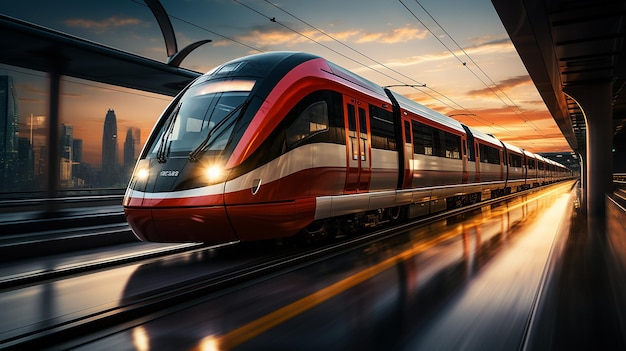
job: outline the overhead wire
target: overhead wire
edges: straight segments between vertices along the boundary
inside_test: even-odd
[[[233,38],[224,35],[189,21],[171,14],[167,13],[168,16],[177,20],[181,22],[197,28],[207,32],[238,44],[263,54],[264,50],[255,47]],[[135,3],[143,6],[148,7],[148,6],[145,2],[137,0],[129,0]]]
[[[417,87],[411,84],[400,84],[402,85],[409,86],[417,89],[435,100],[452,109],[458,110],[444,101],[420,89],[420,86],[426,88],[443,97],[460,108],[460,110],[472,112],[444,94],[404,74],[365,54],[345,43],[337,39],[333,36],[284,9],[268,0],[263,0],[267,3],[292,17],[334,41],[341,45],[386,69],[412,81],[418,83]],[[511,135],[516,135],[505,127],[494,122],[480,117],[474,113],[465,113],[465,115],[479,123],[485,123],[493,127],[502,130]],[[263,14],[247,5],[241,4],[244,6],[274,22],[278,23],[292,31],[308,38],[305,34],[288,27],[278,22],[275,17],[271,17],[267,15]],[[368,66],[334,50],[330,50],[359,64],[369,69],[398,81],[400,81],[370,66]],[[329,47],[315,40],[311,40],[327,48]],[[238,0],[232,0],[239,3]]]
[[[523,116],[524,114],[519,107],[501,87],[497,84],[465,50],[465,49],[458,44],[458,43],[446,30],[430,13],[419,1],[420,0],[415,0],[416,2],[422,9],[443,31],[450,39],[476,67],[480,71],[511,103]],[[539,131],[532,121],[526,118],[522,118],[525,122],[530,124],[536,131]],[[502,102],[506,105],[504,101]]]
[[[463,64],[463,66],[467,67],[466,63],[462,60],[432,31],[429,26],[424,23],[402,0],[398,0],[412,16],[434,36],[453,56]],[[492,121],[487,120],[483,118],[479,118],[484,122],[486,122],[494,126],[494,125],[512,135],[516,135],[507,128],[496,123]],[[470,72],[479,80],[490,89],[491,89],[483,80],[470,69]]]
[[[286,29],[304,37],[313,42],[349,60],[402,84],[401,85],[417,88],[421,86],[434,92],[445,98],[465,111],[470,111],[445,95],[429,87],[423,83],[419,83],[417,87],[411,84],[407,84],[398,79],[376,69],[342,53],[280,22],[275,17],[271,17],[237,0],[232,0],[235,2],[264,17],[270,21],[280,25]],[[355,52],[367,58],[373,62],[379,64],[381,63],[364,54],[342,42],[316,27],[309,24],[305,21],[294,15],[282,9],[278,6],[272,3],[269,3],[273,6],[304,23],[319,32]],[[457,108],[442,100],[430,94],[420,90],[421,92],[438,101],[444,105],[452,109],[457,110]],[[492,121],[484,120],[480,123],[489,123],[496,126],[498,125]],[[476,114],[471,113],[467,115],[471,118],[476,120]],[[381,64],[384,67],[396,73],[402,74],[386,66]],[[509,134],[514,135],[512,132],[508,131]],[[407,78],[415,81],[417,81],[409,77]],[[504,127],[500,127],[501,129],[505,129]]]
[[[253,8],[252,7],[237,0],[232,0],[235,2],[258,14],[290,31],[303,37],[321,46],[334,53],[366,68],[376,72],[399,83],[405,84],[405,83],[396,78],[389,75],[366,64],[344,54],[330,47],[311,37],[288,26],[279,21],[275,17],[271,17]],[[331,37],[331,36],[315,27],[301,20],[295,16],[283,10],[275,4],[271,3],[270,4],[280,9],[284,12],[306,24],[323,34],[338,42],[339,41]],[[451,108],[454,108],[436,97],[422,91],[425,94]],[[427,87],[426,84],[418,82],[419,86]],[[351,49],[366,57],[365,55],[353,49]],[[463,106],[456,104],[460,107]]]
[[[460,50],[481,73],[485,77],[487,78],[492,85],[488,84],[481,78],[451,49],[422,21],[400,0],[399,0],[409,11],[447,50],[482,83],[506,106],[509,108],[515,108],[521,120],[528,124],[536,131],[546,136],[530,119],[526,118],[525,114],[503,89],[494,81],[466,51],[434,17],[430,13],[420,2],[419,0],[414,0],[420,7],[430,18]],[[508,99],[512,106],[502,99],[500,95],[492,88],[494,87],[504,96]]]
[[[336,38],[323,30],[311,24],[297,16],[274,3],[268,0],[263,0],[267,3],[297,20],[315,30],[333,41],[358,54],[364,57],[378,65],[415,83],[416,87],[412,84],[406,84],[406,86],[411,86],[432,98],[451,108],[453,107],[445,103],[436,97],[422,90],[421,88],[426,88],[441,96],[464,110],[463,106],[460,105],[442,93],[441,93],[424,83],[420,82],[413,78],[400,72],[377,60],[367,55]],[[401,83],[405,83],[395,79]]]
[[[392,76],[338,51],[305,34],[282,23],[275,18],[267,15],[238,0],[232,0],[236,3],[252,11],[274,23],[319,45],[334,53],[355,63],[404,85],[412,87],[451,109],[472,112],[447,96],[424,83],[418,81],[359,51],[329,34],[268,0],[263,0],[267,3],[301,22],[330,39],[380,66],[417,84],[408,84]],[[264,50],[214,31],[210,29],[174,15],[167,14],[172,18],[212,34],[259,52],[265,52]],[[505,127],[493,122],[480,117],[474,113],[466,113],[467,116],[481,123],[486,123],[505,131],[511,135],[516,135]],[[413,16],[419,22],[437,38],[446,49],[452,53],[456,58],[462,62],[458,56],[434,34],[432,30],[421,21],[401,0],[399,0],[402,4]],[[419,88],[425,88],[446,99],[449,103]],[[465,55],[469,57],[472,63],[476,65],[491,81],[496,86],[497,86],[471,58],[465,51],[461,48]],[[452,40],[452,38],[438,22],[424,9],[429,15]],[[470,69],[471,72],[484,84],[491,90],[493,89],[487,84]],[[130,0],[143,6],[147,6],[144,2],[137,0]],[[455,104],[459,109],[449,104]],[[516,106],[510,98],[506,95],[512,103]],[[420,3],[416,0],[415,1],[423,8]],[[459,45],[453,40],[457,46]]]

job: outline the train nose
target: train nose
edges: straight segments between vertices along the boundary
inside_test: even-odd
[[[148,209],[126,208],[127,219],[134,232],[141,240],[157,242],[203,242],[209,244],[220,244],[238,241],[226,214],[225,208],[222,206],[173,208],[158,208]]]
[[[127,220],[133,231],[138,238],[145,241],[164,242],[204,242],[210,244],[216,244],[233,242],[238,240],[227,215],[224,203],[224,183],[219,183],[203,186],[195,186],[179,190],[185,183],[194,178],[191,170],[182,162],[178,165],[173,161],[165,165],[151,163],[147,184],[143,192],[136,189],[127,191],[127,197],[125,201],[125,212]]]

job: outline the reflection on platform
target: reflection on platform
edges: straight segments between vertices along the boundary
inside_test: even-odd
[[[154,320],[86,346],[91,350],[104,348],[157,350],[176,349],[299,349],[308,350],[331,349],[460,349],[518,349],[533,310],[543,271],[561,219],[573,202],[569,196],[571,182],[494,206],[486,206],[469,214],[408,231],[392,239],[357,248],[350,252],[220,296],[212,296],[181,311]],[[145,283],[144,274],[153,275],[139,266],[127,283],[126,292],[134,291],[134,285]]]

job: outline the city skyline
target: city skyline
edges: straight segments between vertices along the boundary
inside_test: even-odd
[[[15,188],[17,180],[18,165],[19,159],[19,106],[12,76],[2,75],[0,78],[0,191],[6,191]]]
[[[99,144],[94,146],[93,137],[88,136],[88,143],[84,142],[83,135],[77,131],[87,129],[80,119],[77,125],[69,124],[67,118],[61,117],[61,122],[58,128],[58,139],[59,184],[61,188],[122,187],[127,183],[142,146],[140,128],[132,126],[126,127],[127,138],[121,146],[117,141],[118,135],[117,120],[114,109],[109,108],[100,112],[99,125]],[[49,164],[48,117],[44,114],[38,114],[23,112],[21,94],[27,92],[15,87],[24,87],[10,75],[0,75],[0,134],[2,138],[0,142],[0,192],[44,190],[47,186]],[[86,152],[91,155],[95,155],[99,161],[95,163],[95,156],[90,160],[85,159]],[[85,151],[86,144],[90,149]]]
[[[101,169],[102,125],[106,111],[112,109],[116,111],[118,127],[121,133],[125,133],[128,128],[139,128],[144,138],[148,135],[159,116],[171,99],[170,97],[118,87],[111,86],[68,77],[62,77],[60,111],[60,124],[72,125],[74,129],[74,136],[83,140],[83,161],[95,168]],[[20,107],[19,126],[20,124],[20,137],[31,138],[31,129],[35,139],[45,136],[48,111],[47,80],[46,74],[10,66],[0,65],[0,75],[13,75],[15,83]],[[123,163],[123,145],[121,142],[118,146],[118,163]],[[142,145],[145,140],[139,140]]]

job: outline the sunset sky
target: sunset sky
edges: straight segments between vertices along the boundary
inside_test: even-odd
[[[307,1],[285,0],[160,0],[172,20],[179,49],[197,40],[212,39],[211,43],[197,49],[181,65],[186,68],[203,72],[231,59],[255,53],[280,50],[308,52],[322,56],[381,85],[417,85],[422,87],[395,87],[394,90],[429,107],[533,152],[570,150],[527,73],[498,16],[489,0],[407,0],[369,1],[325,0]],[[83,1],[45,1],[21,0],[0,2],[0,13],[28,21],[99,43],[163,62],[167,61],[164,41],[155,18],[142,0]],[[128,126],[141,127],[144,142],[154,122],[171,98],[93,83],[67,77],[63,82],[62,122],[74,125],[74,137],[84,139],[85,159],[97,165],[104,118],[109,107],[117,114],[119,140],[122,145]],[[22,118],[46,113],[46,105],[37,100],[47,99],[45,77],[8,69],[8,74],[15,75]]]

